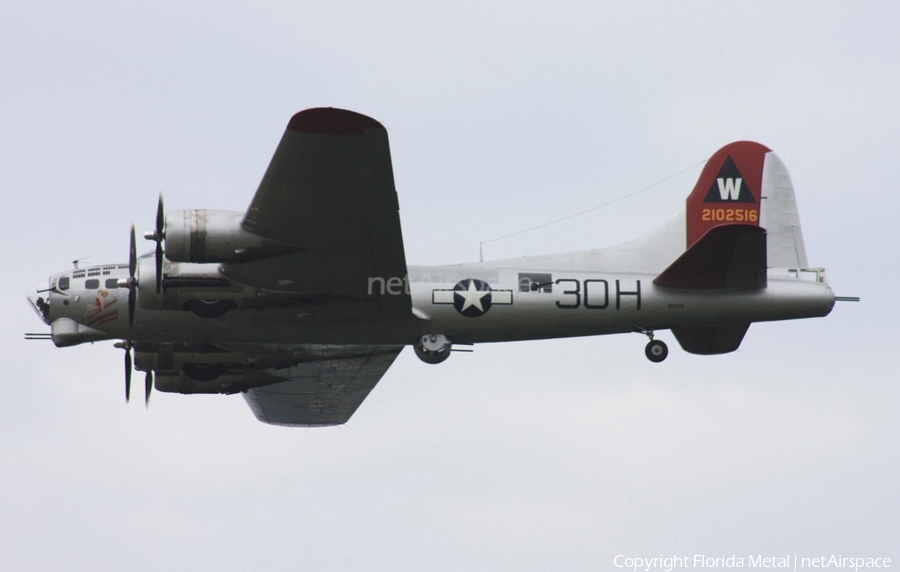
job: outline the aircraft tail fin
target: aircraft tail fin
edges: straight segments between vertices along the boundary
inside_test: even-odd
[[[774,152],[759,143],[740,141],[724,146],[708,160],[692,192],[686,202],[686,248],[690,248],[712,229],[731,226],[761,226],[767,233],[767,263],[770,267],[785,268],[804,268],[808,265],[792,183],[786,168]]]

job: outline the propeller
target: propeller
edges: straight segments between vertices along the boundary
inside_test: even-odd
[[[126,404],[130,401],[131,382],[133,371],[133,363],[131,351],[134,347],[134,343],[130,340],[123,340],[116,343],[114,347],[125,350],[125,390]],[[153,385],[153,370],[147,370],[145,374],[144,384],[145,394],[145,406],[149,406],[149,401]]]
[[[119,281],[119,287],[128,287],[128,319],[129,329],[133,329],[136,304],[137,282],[136,277],[137,263],[135,227],[132,223],[130,231],[129,261],[128,266],[129,275],[127,279]],[[160,194],[158,204],[155,231],[145,234],[145,238],[156,242],[155,260],[156,264],[156,284],[157,294],[161,291],[163,253],[162,242],[164,238],[164,211],[162,195]],[[132,340],[124,340],[115,344],[117,348],[125,349],[125,385],[126,403],[130,400],[131,381],[133,369],[133,362],[131,352],[133,345]],[[145,404],[148,406],[153,384],[153,377],[152,370],[148,370],[145,375]]]
[[[153,375],[152,370],[148,370],[145,375],[145,407],[148,407],[149,403],[150,395],[152,390],[153,384]]]
[[[129,276],[127,280],[127,286],[129,290],[128,301],[128,314],[129,328],[133,328],[136,298],[136,289],[137,285],[135,277],[137,263],[136,250],[135,228],[133,224],[131,226],[130,239],[129,262]]]
[[[126,349],[125,358],[125,371],[126,393],[126,403],[129,401],[130,397],[131,377],[132,373],[132,367],[131,344],[129,343]]]
[[[133,328],[136,300],[136,290],[137,284],[135,276],[137,267],[135,228],[132,223],[130,233],[129,264],[129,275],[127,279],[119,280],[118,286],[122,288],[128,288],[128,319],[129,329]],[[124,340],[115,344],[115,347],[125,350],[125,389],[126,403],[130,398],[131,381],[133,366],[131,351],[133,344],[131,340]]]
[[[115,344],[115,347],[125,350],[125,390],[126,404],[130,399],[130,394],[133,365],[131,351],[133,345],[130,340],[124,340]]]
[[[145,239],[156,242],[155,256],[156,274],[156,289],[158,295],[161,291],[162,283],[163,251],[162,243],[165,238],[165,221],[163,199],[161,192],[158,201],[155,230],[144,234]]]

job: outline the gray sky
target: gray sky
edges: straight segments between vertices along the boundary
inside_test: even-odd
[[[6,199],[3,352],[7,369],[0,415],[0,568],[6,570],[296,570],[609,570],[615,555],[766,555],[899,557],[900,392],[895,347],[898,203],[893,181],[900,152],[900,11],[894,3],[664,2],[505,3],[193,2],[6,2],[0,8],[0,184]],[[167,208],[246,208],[292,113],[313,106],[345,107],[375,117],[389,128],[408,262],[438,264],[477,259],[479,242],[599,205],[694,165],[731,140],[754,139],[777,151],[793,176],[811,265],[826,267],[836,294],[863,296],[863,304],[840,304],[827,319],[752,326],[739,352],[721,357],[688,356],[663,332],[673,352],[662,366],[644,359],[642,335],[489,345],[429,367],[405,351],[346,427],[328,430],[282,429],[258,423],[240,397],[154,395],[149,410],[122,399],[122,353],[109,343],[59,350],[44,342],[23,342],[22,332],[43,330],[24,298],[26,287],[90,254],[89,264],[126,260],[129,224],[152,228],[157,192],[165,192]],[[612,245],[651,230],[682,203],[699,173],[699,167],[643,194],[560,225],[484,246],[487,259]]]

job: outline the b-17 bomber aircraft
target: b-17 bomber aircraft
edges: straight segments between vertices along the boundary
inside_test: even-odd
[[[111,339],[125,351],[126,400],[130,392],[132,367],[145,372],[145,399],[154,385],[158,391],[191,394],[242,394],[259,421],[284,426],[323,426],[345,424],[407,344],[427,364],[440,364],[454,350],[480,343],[639,332],[647,335],[646,358],[662,363],[669,350],[653,333],[669,329],[686,352],[705,356],[736,351],[752,322],[827,316],[837,299],[827,284],[824,270],[808,266],[791,180],[781,160],[765,146],[748,141],[730,143],[710,157],[685,205],[665,224],[647,236],[616,247],[563,254],[432,267],[406,265],[387,131],[378,121],[352,111],[316,107],[293,115],[247,211],[187,210],[165,213],[160,196],[155,230],[144,235],[155,244],[155,251],[137,257],[133,225],[128,263],[77,268],[53,275],[30,291],[28,300],[51,332],[27,335],[63,347]]]

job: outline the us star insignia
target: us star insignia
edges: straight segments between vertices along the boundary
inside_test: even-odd
[[[501,305],[509,305],[513,304],[512,290],[493,290],[487,282],[477,279],[462,279],[451,289],[433,289],[433,304],[452,304],[459,313],[466,317],[478,317],[487,313],[494,304]]]

